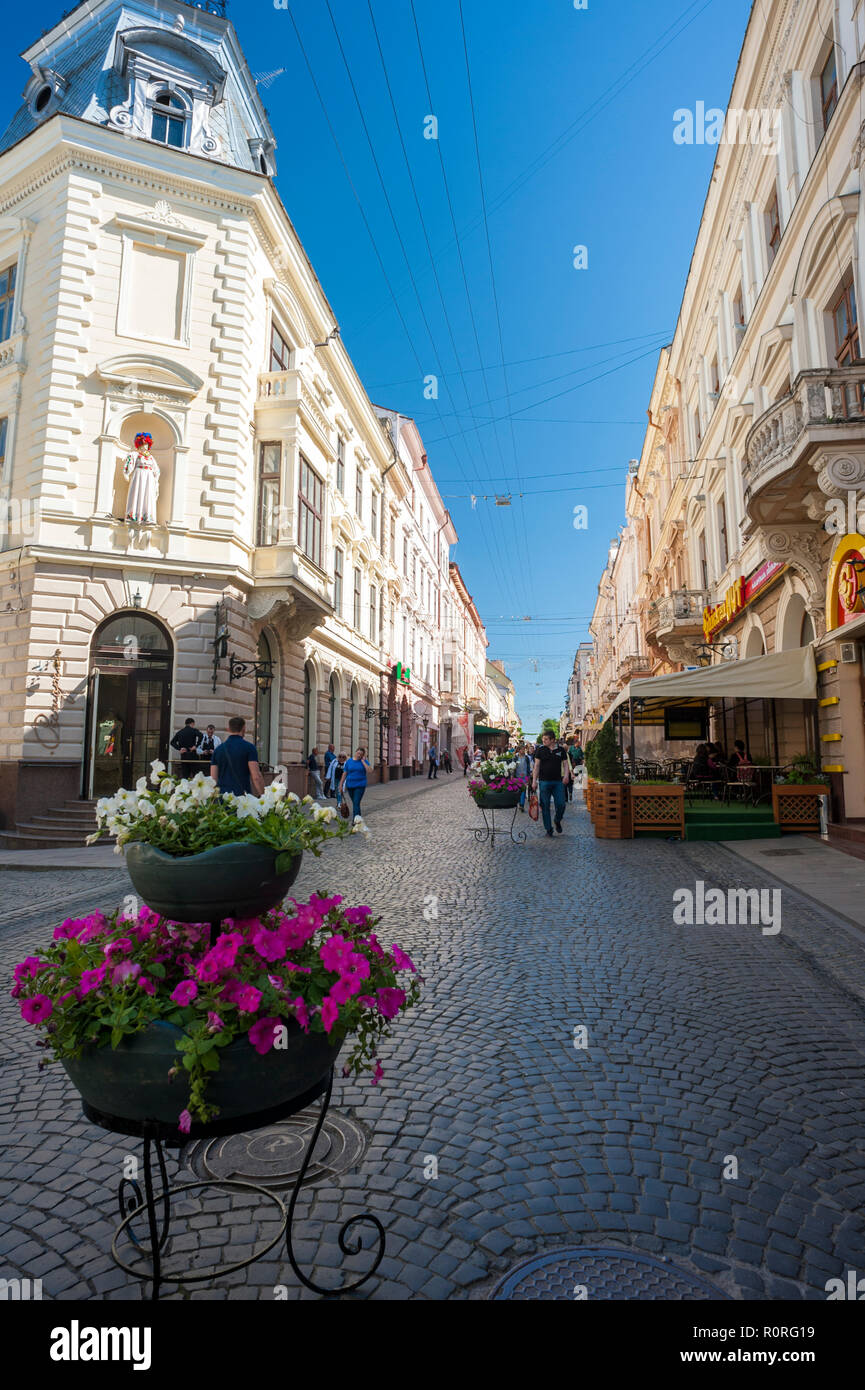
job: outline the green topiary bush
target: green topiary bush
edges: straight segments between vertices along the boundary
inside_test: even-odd
[[[612,720],[608,719],[602,726],[594,742],[594,759],[595,771],[592,775],[600,782],[609,783],[624,783],[625,777],[621,756]]]

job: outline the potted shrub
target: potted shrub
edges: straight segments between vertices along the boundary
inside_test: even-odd
[[[516,762],[505,758],[493,758],[482,761],[473,771],[468,787],[468,792],[477,805],[485,810],[516,808],[528,782],[528,778],[518,774]]]
[[[586,782],[583,793],[584,798],[591,815],[592,791],[595,779],[595,769],[594,746],[597,739],[593,738],[586,743],[585,756]]]
[[[176,1125],[181,1133],[196,1138],[211,1124],[266,1112],[308,1092],[327,1075],[345,1041],[353,1040],[344,1072],[371,1069],[376,1084],[382,1075],[376,1049],[396,1018],[419,999],[420,983],[414,964],[397,945],[385,950],[374,933],[377,922],[368,906],[345,908],[340,897],[312,896],[307,904],[293,902],[255,919],[225,923],[226,930],[212,946],[208,924],[170,924],[146,907],[129,916],[122,910],[68,920],[55,930],[53,943],[15,967],[13,991],[24,1020],[45,1033],[42,1043],[62,1064],[81,1095],[88,1118],[136,1133],[145,1120]]]
[[[774,819],[783,830],[799,832],[820,828],[820,797],[827,794],[829,789],[829,777],[817,769],[814,758],[808,754],[800,754],[793,759],[791,766],[783,776],[776,779],[772,787],[772,799]]]
[[[360,817],[353,823],[340,820],[334,807],[320,807],[309,795],[301,799],[276,780],[259,797],[219,793],[216,783],[202,772],[189,779],[174,780],[156,760],[149,779],[140,778],[134,791],[123,789],[96,804],[98,831],[87,839],[90,845],[107,833],[116,835],[116,852],[124,853],[132,884],[148,906],[173,921],[218,922],[230,917],[251,918],[281,903],[298,874],[304,849],[319,855],[321,842],[350,833],[369,833]]]
[[[593,790],[593,819],[596,838],[632,838],[630,788],[625,782],[623,765],[612,721],[608,719],[602,726],[594,742],[594,761],[596,784]]]

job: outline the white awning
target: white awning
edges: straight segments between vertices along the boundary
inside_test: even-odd
[[[659,700],[672,705],[680,698],[685,701],[697,699],[817,699],[816,667],[813,646],[805,647],[737,661],[723,662],[697,670],[633,680],[624,688],[606,714],[606,719],[622,704],[632,699]]]

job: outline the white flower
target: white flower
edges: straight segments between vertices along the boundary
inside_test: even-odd
[[[159,783],[161,775],[166,772],[166,765],[157,759],[151,762],[151,770],[150,779],[151,783],[155,785]]]
[[[313,800],[312,796],[306,794],[302,799],[300,804],[305,805],[310,804]]]
[[[300,804],[300,799],[295,793],[291,792],[287,792],[285,798],[286,801],[292,804]]]
[[[92,845],[99,841],[102,833],[100,829],[93,834],[87,837],[84,843],[88,846]]]
[[[122,855],[123,851],[122,845],[118,842],[114,848],[114,853],[117,855]]]
[[[136,783],[136,791],[140,794],[147,793],[147,781],[146,777],[140,777]]]

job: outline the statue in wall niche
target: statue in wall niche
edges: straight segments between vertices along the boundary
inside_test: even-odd
[[[123,462],[123,476],[129,483],[125,516],[126,520],[142,525],[155,525],[157,520],[156,511],[159,486],[160,469],[151,451],[153,441],[150,433],[142,432],[135,435],[134,443],[135,452],[127,455]]]

